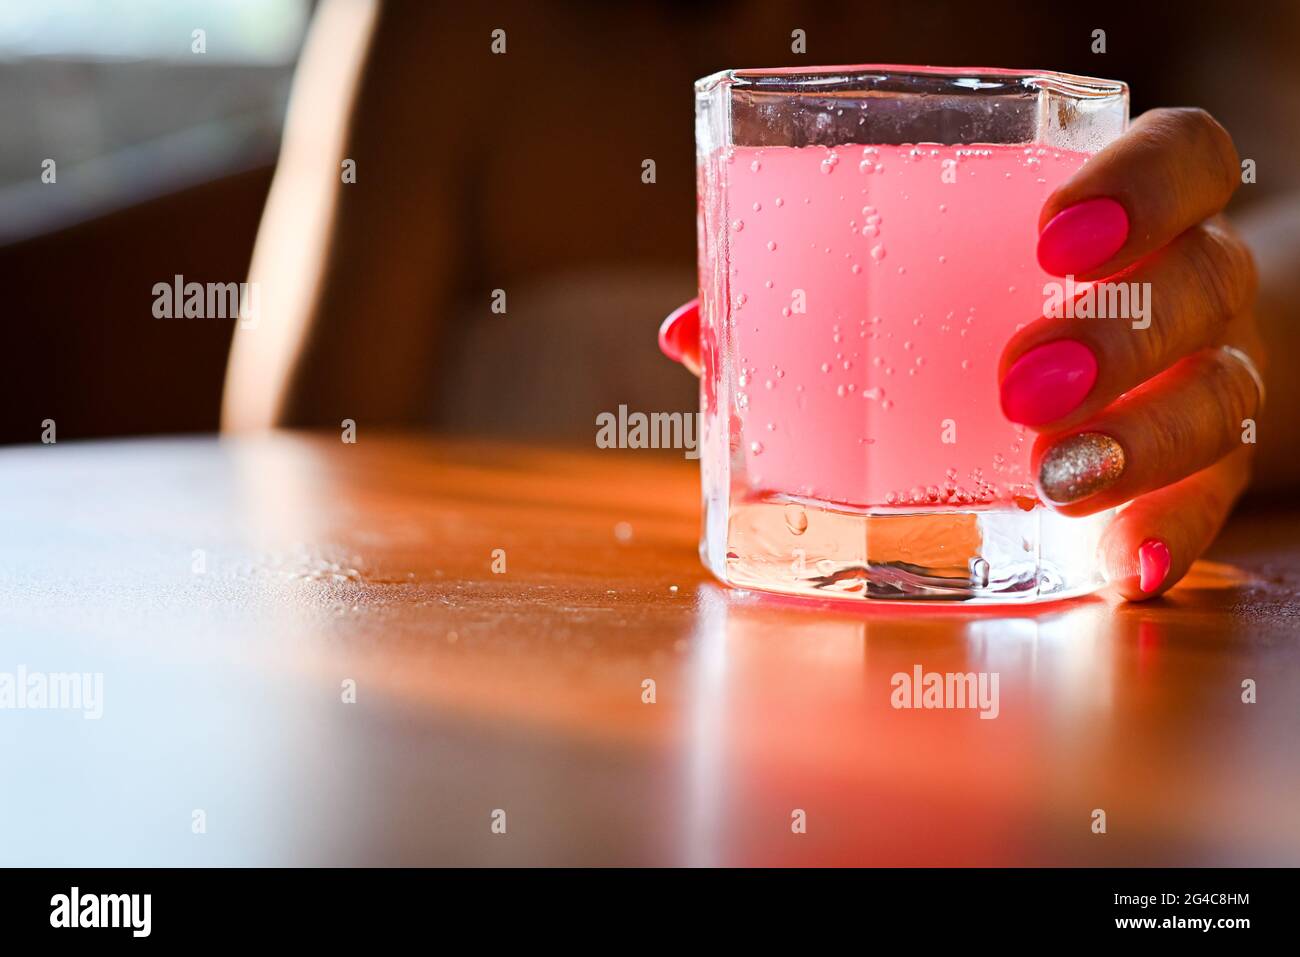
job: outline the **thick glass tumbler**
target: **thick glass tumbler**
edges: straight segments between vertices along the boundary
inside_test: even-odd
[[[1030,468],[1033,434],[1006,419],[1000,408],[997,370],[1000,353],[1017,328],[1042,316],[1057,282],[1036,263],[1037,223],[1042,204],[1053,190],[1126,127],[1129,101],[1125,84],[1047,72],[886,66],[723,71],[696,84],[702,377],[703,561],[721,580],[742,587],[819,597],[1020,602],[1082,594],[1103,584],[1096,546],[1111,511],[1073,520],[1054,513],[1039,500]]]

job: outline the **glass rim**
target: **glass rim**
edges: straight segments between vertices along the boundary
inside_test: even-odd
[[[1127,98],[1129,88],[1125,82],[1049,70],[984,67],[957,67],[890,64],[841,65],[730,69],[719,71],[697,80],[694,84],[696,95],[709,94],[724,86],[759,92],[832,95],[883,93],[924,93],[939,92],[949,95],[1003,95],[1043,91],[1084,99]]]

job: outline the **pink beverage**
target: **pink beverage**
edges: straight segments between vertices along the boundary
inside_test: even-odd
[[[703,560],[720,579],[734,585],[805,596],[892,600],[1029,601],[1086,593],[1104,583],[1095,550],[1111,513],[1067,519],[1039,502],[1031,472],[1032,433],[1007,421],[1000,409],[997,369],[1001,352],[1017,328],[1042,316],[1052,281],[1036,264],[1037,222],[1045,199],[1128,122],[1125,85],[1049,72],[864,66],[723,72],[696,83],[700,253]]]
[[[750,488],[858,507],[902,509],[939,505],[1037,504],[1030,464],[1032,434],[1002,417],[996,368],[1001,351],[1017,328],[1043,314],[1045,283],[1055,281],[1038,267],[1035,254],[1038,216],[1046,197],[1085,162],[1084,154],[1040,147],[1000,145],[962,147],[923,145],[739,148],[720,161],[731,213],[729,285],[738,376],[735,401]]]

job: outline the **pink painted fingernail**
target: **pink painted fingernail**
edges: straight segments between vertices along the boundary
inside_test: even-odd
[[[1050,274],[1060,276],[1084,274],[1108,261],[1125,243],[1129,229],[1128,217],[1122,205],[1111,198],[1098,198],[1078,203],[1063,210],[1050,220],[1039,236],[1037,254],[1039,265]]]
[[[1163,583],[1171,567],[1171,555],[1168,547],[1162,540],[1153,538],[1143,542],[1138,549],[1140,572],[1139,588],[1146,593],[1152,593]]]
[[[1064,339],[1050,342],[1032,349],[1023,355],[1011,366],[1001,384],[1001,403],[1004,414],[1010,421],[1030,426],[1037,426],[1060,418],[1076,408],[1088,394],[1096,380],[1098,366],[1095,356],[1086,346],[1075,340]]]
[[[694,346],[694,339],[698,337],[699,321],[698,311],[699,301],[697,297],[680,306],[667,316],[661,325],[658,335],[659,348],[668,358],[680,363],[688,356],[693,356],[697,350]]]

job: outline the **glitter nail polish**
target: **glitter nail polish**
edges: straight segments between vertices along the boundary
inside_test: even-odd
[[[1071,436],[1055,444],[1043,458],[1039,471],[1039,486],[1046,497],[1055,504],[1068,504],[1084,499],[1112,486],[1120,477],[1125,467],[1125,452],[1116,440],[1106,434],[1087,432]]]

